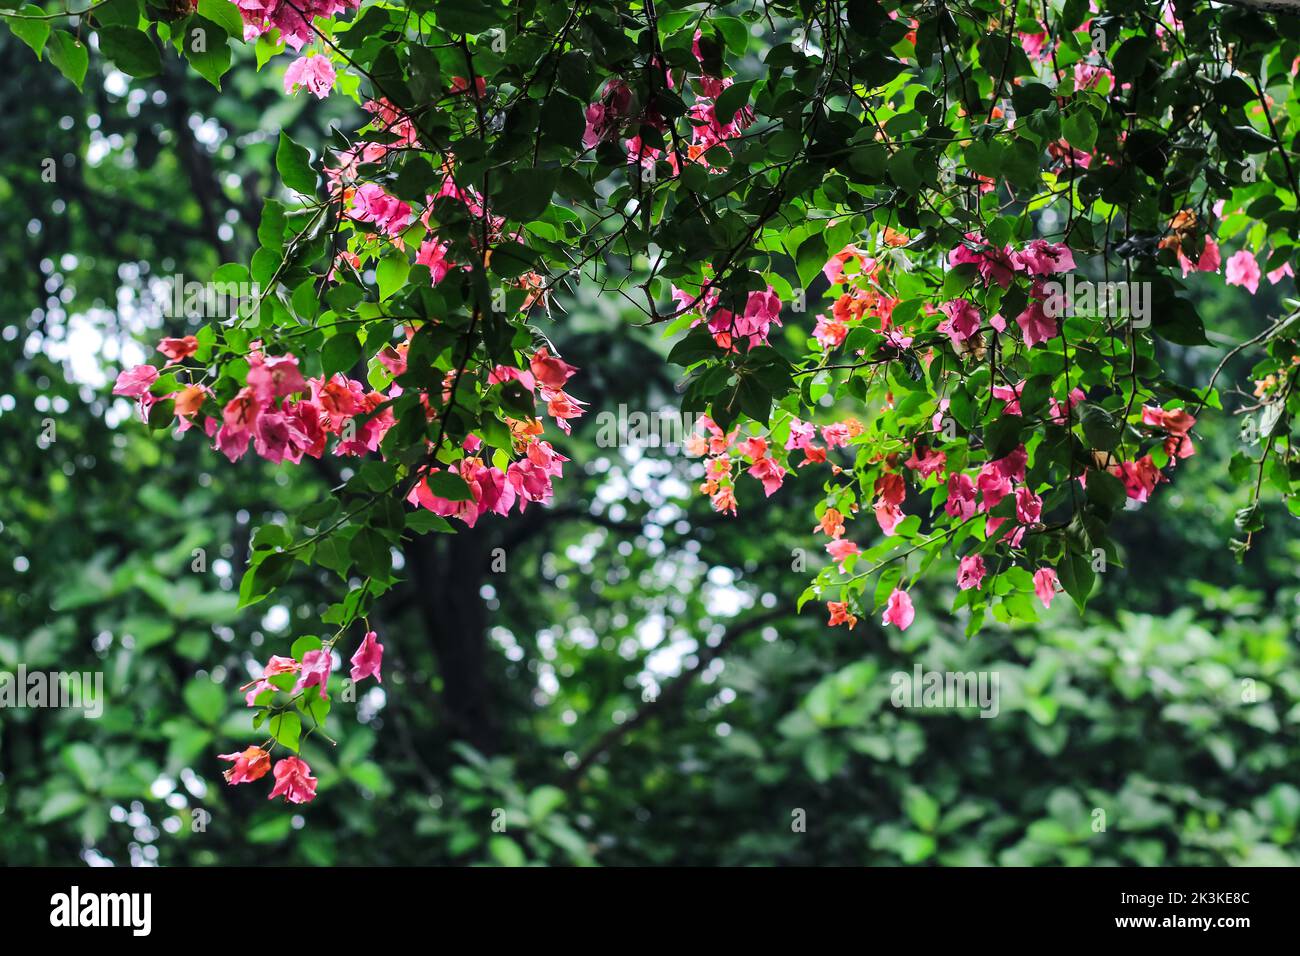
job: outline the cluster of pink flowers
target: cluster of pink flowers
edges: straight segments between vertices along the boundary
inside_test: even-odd
[[[708,75],[704,70],[704,59],[699,47],[700,34],[698,30],[692,47],[702,70],[696,78],[698,92],[688,112],[693,134],[682,157],[675,145],[667,151],[644,143],[639,133],[624,141],[628,163],[651,169],[661,159],[665,159],[675,176],[679,174],[681,161],[709,166],[704,156],[713,147],[722,146],[739,137],[754,120],[752,108],[743,107],[731,116],[718,116],[715,101],[734,82],[729,78]],[[625,130],[649,126],[660,133],[668,133],[667,121],[654,105],[639,106],[632,90],[623,79],[615,77],[607,81],[597,101],[586,107],[583,147],[591,149],[603,142],[613,141]],[[664,84],[670,91],[675,85],[671,72],[660,65]]]
[[[292,0],[235,0],[245,22],[244,40],[252,40],[274,29],[278,29],[286,44],[296,51],[313,39],[312,20],[318,17],[330,18],[342,12],[359,9],[361,0]]]
[[[241,459],[250,446],[267,461],[300,463],[304,455],[320,459],[330,436],[337,436],[334,455],[362,456],[376,451],[395,420],[387,403],[403,394],[396,382],[385,392],[370,389],[342,373],[304,380],[296,355],[267,357],[255,342],[245,386],[225,405],[220,420],[205,415],[203,430],[232,462]],[[527,502],[547,502],[552,496],[551,478],[560,476],[561,463],[568,460],[536,436],[542,433],[541,422],[511,423],[517,443],[527,455],[511,465],[498,494],[492,493],[498,468],[484,468],[472,457],[453,466],[472,488],[481,487],[487,504],[469,514],[465,502],[447,503],[428,492],[426,478],[411,492],[411,503],[473,522],[484,511],[504,514],[518,498],[521,511]],[[586,404],[564,392],[564,385],[577,370],[542,348],[531,358],[529,371],[499,366],[489,375],[489,384],[514,380],[540,396],[550,414],[567,434],[571,428],[570,421],[582,415]],[[112,393],[137,399],[142,417],[147,419],[151,406],[165,397],[174,400],[179,433],[191,428],[209,391],[204,385],[190,385],[162,397],[149,392],[160,372],[148,364],[129,368],[119,375]],[[395,379],[406,371],[407,342],[382,349],[378,357]],[[163,340],[158,349],[174,361],[182,361],[199,347],[194,336]],[[456,373],[448,373],[443,400],[449,399]],[[465,450],[475,452],[482,442],[470,435]]]
[[[217,756],[234,764],[222,774],[230,785],[254,782],[271,770],[275,783],[267,798],[284,797],[287,802],[301,804],[312,801],[316,795],[317,779],[312,775],[310,766],[298,756],[286,757],[277,762],[272,770],[270,753],[261,746],[249,746],[245,750]],[[268,678],[284,674],[299,674],[299,679],[290,692],[294,695],[305,693],[310,687],[318,687],[320,698],[327,697],[326,686],[332,666],[332,652],[328,647],[305,652],[302,663],[290,657],[273,656],[263,670],[262,677],[248,685],[246,699],[248,706],[257,706],[257,698],[264,693],[277,690]],[[368,631],[351,659],[351,680],[355,683],[372,676],[382,684],[381,667],[384,648],[374,631]]]
[[[891,327],[893,310],[899,302],[886,292],[881,283],[881,262],[863,253],[853,245],[849,245],[829,259],[822,269],[823,273],[832,286],[844,284],[845,288],[835,301],[830,315],[817,314],[813,336],[824,350],[828,351],[841,345],[852,328],[868,316],[878,319],[877,330],[896,348],[906,348],[913,340]],[[856,272],[851,275],[846,272],[846,265],[856,262]],[[889,229],[885,240],[889,241]]]
[[[486,463],[476,454],[483,445],[477,436],[469,435],[462,445],[468,456],[448,468],[468,485],[471,496],[468,500],[451,500],[435,494],[429,480],[441,469],[434,466],[426,467],[408,496],[409,502],[444,517],[455,517],[471,528],[484,513],[507,514],[517,504],[521,513],[529,503],[548,503],[553,497],[553,478],[562,477],[562,465],[570,459],[556,451],[550,443],[538,437],[542,430],[540,422],[509,420],[511,430],[522,456],[509,464],[505,470]],[[582,416],[584,403],[567,394],[563,388],[576,369],[542,347],[531,357],[528,371],[498,365],[488,376],[492,384],[516,381],[531,392],[536,392],[547,405],[548,412],[566,433],[570,430],[569,420]]]
[[[284,89],[287,94],[294,94],[298,89],[305,88],[319,99],[327,98],[333,87],[336,79],[336,72],[333,65],[327,56],[321,54],[309,55],[298,58],[288,66],[284,78]]]
[[[743,312],[739,313],[718,306],[720,295],[712,285],[705,285],[700,295],[694,295],[674,287],[671,293],[682,313],[700,313],[692,326],[705,322],[716,343],[725,351],[739,351],[738,343],[743,341],[749,349],[766,343],[773,325],[780,325],[781,300],[770,285],[765,291],[755,291],[748,294]]]
[[[686,438],[685,449],[690,456],[705,456],[706,478],[699,490],[710,498],[714,511],[738,513],[732,467],[738,463],[745,465],[744,472],[762,484],[766,497],[779,490],[789,471],[773,454],[768,438],[753,436],[737,441],[737,428],[727,433],[707,416],[701,416],[698,429]],[[818,426],[795,418],[791,421],[784,449],[788,453],[799,449],[805,455],[798,467],[827,462],[828,448],[844,447],[863,430],[861,424],[855,419],[820,427],[822,446],[816,443]]]
[[[948,259],[951,266],[966,264],[975,265],[982,280],[988,285],[995,284],[1007,289],[1016,273],[1032,278],[1028,306],[1014,319],[1020,328],[1025,344],[1029,347],[1046,342],[1058,334],[1059,329],[1055,317],[1049,314],[1046,305],[1049,298],[1042,281],[1044,277],[1067,272],[1075,268],[1072,252],[1066,246],[1039,239],[1031,240],[1023,249],[1015,250],[1009,245],[999,248],[990,245],[977,233],[968,233],[965,241],[950,251]],[[937,328],[949,337],[955,348],[961,349],[966,341],[977,333],[983,320],[977,305],[966,299],[955,299],[941,304],[940,311],[946,316]],[[990,325],[999,332],[1006,331],[1006,319],[998,314],[989,318]]]
[[[471,455],[448,467],[450,471],[458,475],[468,486],[472,497],[467,500],[450,500],[436,495],[430,488],[429,478],[440,469],[432,466],[421,472],[422,477],[407,497],[409,502],[444,517],[455,517],[472,528],[481,516],[488,513],[506,515],[517,502],[521,513],[530,502],[548,503],[553,495],[553,479],[562,476],[562,465],[569,460],[544,440],[534,440],[527,444],[523,457],[510,463],[504,472],[494,465],[488,465],[473,454],[482,444],[476,436],[469,436],[464,446]]]

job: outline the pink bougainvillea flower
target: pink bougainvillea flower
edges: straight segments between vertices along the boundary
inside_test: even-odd
[[[948,335],[954,346],[958,346],[976,333],[980,327],[981,315],[975,304],[966,299],[955,299],[943,303],[939,308],[947,318],[939,323],[938,331]]]
[[[894,536],[897,526],[905,516],[900,506],[883,499],[878,499],[872,507],[877,521],[883,533],[888,537]]]
[[[429,270],[432,284],[436,285],[442,281],[451,270],[453,263],[447,258],[451,248],[447,243],[432,237],[425,240],[418,249],[415,261],[419,265],[425,265]]]
[[[449,92],[454,95],[459,95],[469,92],[470,86],[469,82],[465,77],[459,76],[453,76],[449,88]],[[474,98],[482,98],[486,93],[486,81],[484,77],[475,77],[475,91]]]
[[[243,751],[229,754],[219,755],[220,759],[234,762],[234,766],[224,771],[223,775],[229,784],[234,785],[255,781],[265,775],[271,768],[270,756],[267,751],[255,746],[250,746]]]
[[[382,684],[381,667],[382,658],[384,647],[378,641],[376,632],[370,631],[365,634],[361,644],[351,659],[351,666],[350,676],[354,683],[359,681],[368,676],[372,676]]]
[[[969,476],[961,472],[955,472],[949,476],[948,485],[948,497],[945,503],[945,511],[951,516],[963,521],[973,516],[976,511],[976,485]]]
[[[287,802],[298,804],[310,802],[316,795],[317,778],[311,776],[311,767],[298,756],[284,758],[274,765],[273,775],[276,782],[268,798],[273,799],[278,796],[284,796]]]
[[[1007,415],[1021,415],[1021,410],[1019,399],[1026,383],[1022,381],[1012,386],[993,386],[992,391],[993,397],[1005,403],[1003,413]]]
[[[148,364],[135,366],[120,373],[116,380],[112,394],[130,397],[141,397],[159,377],[158,369]]]
[[[264,678],[289,673],[297,673],[303,665],[292,657],[272,656],[269,660],[263,672]]]
[[[1142,419],[1145,424],[1165,430],[1168,434],[1163,446],[1166,453],[1171,458],[1171,465],[1194,454],[1194,446],[1188,434],[1197,421],[1186,409],[1165,410],[1157,406],[1144,406],[1142,410]]]
[[[1058,424],[1065,424],[1070,411],[1077,405],[1084,400],[1086,396],[1080,388],[1072,388],[1064,403],[1059,402],[1054,398],[1049,399],[1049,405],[1052,421]]]
[[[246,706],[251,707],[257,706],[257,698],[263,693],[267,691],[276,691],[275,686],[265,679],[254,681],[251,685],[246,685],[248,689],[245,696]]]
[[[787,473],[785,469],[770,457],[759,457],[746,472],[762,483],[767,497],[769,497],[780,488]]]
[[[205,386],[199,385],[189,385],[180,391],[169,396],[174,402],[174,410],[176,415],[184,420],[196,414],[200,410],[203,401],[208,392]],[[184,423],[186,430],[191,423],[185,421]]]
[[[852,437],[848,426],[843,423],[837,423],[827,426],[823,426],[821,430],[822,438],[829,448],[844,447]]]
[[[1110,469],[1111,473],[1117,476],[1125,486],[1127,496],[1139,502],[1147,502],[1156,485],[1165,478],[1148,454],[1135,461],[1121,462]]]
[[[1031,347],[1048,341],[1057,335],[1059,330],[1056,320],[1047,314],[1043,300],[1035,297],[1026,309],[1016,316],[1015,320],[1021,329],[1025,345]]]
[[[890,595],[882,619],[882,625],[894,624],[903,632],[913,623],[915,612],[910,596],[903,590],[895,588]]]
[[[983,507],[985,511],[995,508],[1001,500],[1011,493],[1012,487],[1011,479],[1001,471],[995,462],[988,462],[982,466],[976,480],[977,486],[983,497]]]
[[[727,323],[737,336],[748,338],[750,349],[767,342],[771,324],[782,325],[779,318],[782,302],[770,285],[765,292],[751,291],[747,297],[745,312],[741,315],[733,318]]]
[[[557,357],[550,355],[547,349],[543,347],[532,356],[529,363],[531,371],[536,381],[542,386],[559,391],[572,375],[578,370]]]
[[[833,285],[839,284],[845,280],[844,267],[849,261],[857,259],[860,271],[868,260],[864,253],[852,245],[847,245],[841,251],[830,258],[824,266],[822,271],[828,281]]]
[[[1179,248],[1178,257],[1184,278],[1193,271],[1217,272],[1221,265],[1220,248],[1214,240],[1206,238],[1202,253],[1194,264]]]
[[[326,55],[309,55],[294,60],[286,70],[284,78],[284,89],[286,94],[292,94],[304,87],[319,99],[325,99],[332,89],[336,78],[335,68]]]
[[[1037,570],[1033,576],[1035,594],[1042,602],[1045,607],[1049,607],[1057,591],[1058,577],[1056,571],[1051,568],[1045,567]]]
[[[906,483],[902,475],[894,472],[885,472],[874,483],[874,490],[880,498],[892,504],[901,505],[906,499]]]
[[[838,564],[842,564],[849,556],[859,554],[859,547],[855,542],[842,538],[828,542],[826,548],[832,559]]]
[[[250,367],[247,377],[247,383],[259,403],[265,405],[276,399],[307,391],[309,386],[300,373],[298,358],[292,354],[267,358],[255,353],[249,357]]]
[[[997,459],[993,463],[1002,474],[1013,481],[1023,481],[1028,458],[1027,452],[1024,446],[1020,445],[1001,459]]]
[[[1049,34],[1045,32],[1032,34],[1026,33],[1019,33],[1018,35],[1026,55],[1031,60],[1043,61],[1049,57],[1052,49],[1049,45]]]
[[[1228,261],[1225,270],[1225,280],[1228,285],[1237,285],[1245,287],[1252,295],[1257,292],[1261,274],[1259,265],[1254,256],[1248,250],[1238,250]]]
[[[312,686],[319,686],[319,695],[323,698],[327,696],[326,688],[330,672],[332,668],[332,653],[328,650],[321,648],[304,653],[299,680],[294,688],[294,694],[299,693]]]
[[[813,332],[813,336],[825,351],[837,347],[843,343],[849,331],[849,327],[843,323],[832,318],[828,318],[825,314],[821,314],[816,317],[816,324]]]
[[[1027,525],[1037,522],[1041,516],[1042,506],[1042,499],[1028,488],[1023,486],[1016,490],[1015,496],[1017,522]]]
[[[409,204],[390,195],[380,186],[374,183],[365,183],[356,189],[351,198],[351,207],[346,214],[356,221],[364,223],[372,223],[389,236],[396,236],[414,221],[412,211]]]
[[[1282,266],[1267,273],[1267,277],[1270,283],[1274,285],[1281,281],[1283,277],[1288,276],[1294,277],[1295,273],[1290,262],[1286,262]]]
[[[980,234],[969,233],[965,237],[966,241],[953,248],[949,254],[949,265],[954,266],[965,264],[974,264],[986,285],[997,284],[1004,288],[1009,287],[1015,270],[1010,247],[1006,246],[1000,249],[990,245]]]
[[[180,362],[197,351],[199,344],[196,336],[191,335],[183,337],[167,337],[162,339],[156,349],[174,362]]]
[[[961,590],[967,590],[980,587],[986,574],[985,564],[982,555],[969,555],[962,558],[959,565],[957,580],[958,585]]]
[[[906,467],[918,472],[923,478],[942,473],[946,465],[946,453],[940,452],[918,445],[913,451],[912,456],[904,463]]]
[[[1032,276],[1042,276],[1067,272],[1075,268],[1075,263],[1072,252],[1066,245],[1049,242],[1043,239],[1034,239],[1023,249],[1012,254],[1012,260],[1016,268]]]
[[[816,426],[811,423],[802,421],[796,418],[792,420],[788,436],[784,446],[785,450],[805,449],[815,442],[816,436]]]

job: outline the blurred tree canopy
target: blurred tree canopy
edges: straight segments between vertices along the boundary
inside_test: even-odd
[[[117,367],[140,361],[157,337],[195,331],[158,316],[159,278],[203,273],[254,250],[262,201],[274,188],[274,131],[317,146],[344,105],[281,96],[278,80],[238,53],[223,94],[179,67],[140,81],[95,58],[82,93],[55,71],[35,68],[29,48],[0,35],[0,66],[23,81],[0,89],[0,191],[5,293],[0,335],[0,668],[103,671],[107,700],[100,720],[57,709],[0,709],[0,860],[13,864],[382,864],[1294,864],[1300,861],[1300,796],[1292,769],[1300,758],[1296,546],[1282,505],[1241,564],[1224,547],[1252,490],[1216,465],[1244,446],[1230,415],[1204,417],[1198,456],[1181,465],[1177,486],[1126,514],[1114,531],[1120,553],[1084,614],[1062,602],[1032,621],[990,625],[968,639],[960,620],[925,614],[905,634],[867,618],[856,630],[827,629],[820,611],[798,614],[794,602],[824,555],[803,553],[818,488],[796,483],[729,520],[693,492],[699,467],[672,449],[601,447],[593,414],[556,446],[573,461],[551,507],[409,542],[400,557],[399,580],[370,613],[388,648],[384,684],[329,714],[326,734],[303,747],[328,799],[294,811],[222,781],[214,753],[242,747],[250,718],[236,690],[254,676],[251,665],[317,631],[340,580],[319,566],[278,590],[271,603],[238,610],[237,590],[255,528],[301,513],[352,474],[332,457],[299,468],[219,459],[201,442],[150,436],[108,390]],[[679,390],[658,333],[633,328],[620,300],[578,289],[548,333],[565,356],[585,369],[584,396],[594,410],[673,406]],[[891,675],[919,663],[929,670],[998,672],[1002,691],[1000,717],[891,707]],[[1198,382],[1258,323],[1219,282],[1194,286],[1214,349],[1163,344],[1166,363]],[[949,572],[916,588],[917,606],[949,607],[956,590]],[[1240,355],[1227,371],[1245,380],[1253,358]],[[1266,289],[1252,308],[1278,311]]]

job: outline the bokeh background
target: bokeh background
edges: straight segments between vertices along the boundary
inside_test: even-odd
[[[284,97],[278,67],[241,62],[219,93],[169,57],[162,77],[138,82],[94,61],[84,96],[6,34],[0,40],[0,391],[0,669],[102,670],[108,699],[99,721],[58,709],[0,710],[0,863],[45,865],[430,864],[1235,865],[1300,863],[1300,721],[1295,520],[1279,502],[1242,564],[1227,548],[1250,489],[1228,476],[1228,457],[1244,449],[1238,416],[1207,411],[1196,428],[1198,452],[1149,503],[1118,523],[1125,566],[1108,568],[1083,615],[1062,598],[1034,624],[987,627],[971,641],[950,610],[954,575],[939,567],[916,592],[917,622],[905,635],[867,619],[854,630],[829,629],[818,604],[796,613],[795,601],[824,556],[810,529],[819,482],[806,478],[763,500],[753,483],[736,519],[715,516],[695,489],[699,464],[665,450],[597,446],[597,412],[673,408],[675,382],[665,346],[611,295],[561,302],[549,331],[565,358],[583,369],[571,386],[592,410],[560,449],[572,459],[553,507],[414,542],[399,558],[407,580],[384,597],[373,619],[387,648],[384,684],[332,713],[326,729],[339,745],[309,744],[303,754],[320,777],[319,799],[304,808],[269,802],[262,787],[226,787],[217,757],[255,739],[239,688],[253,664],[322,629],[319,617],[343,585],[327,571],[300,571],[272,603],[237,612],[236,590],[252,530],[321,500],[346,472],[340,460],[276,468],[251,458],[232,466],[197,438],[150,434],[108,390],[118,367],[143,361],[158,337],[194,331],[160,315],[159,282],[177,273],[203,281],[219,263],[250,256],[262,200],[275,187],[272,154],[279,129],[318,150],[331,123],[357,124],[349,101]],[[1255,299],[1210,277],[1199,288],[1213,349],[1162,347],[1181,380],[1203,384],[1230,344],[1259,330],[1293,286],[1265,287]],[[998,672],[999,716],[891,707],[891,674],[924,669]],[[1229,410],[1249,403],[1249,354],[1230,364],[1221,383]],[[811,315],[783,330],[802,344]],[[192,571],[195,548],[207,554],[206,571]],[[37,441],[53,419],[56,441]]]

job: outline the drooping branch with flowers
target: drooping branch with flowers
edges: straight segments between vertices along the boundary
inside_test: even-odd
[[[158,344],[163,361],[122,371],[116,387],[153,427],[200,431],[232,463],[251,453],[276,463],[335,455],[359,460],[334,498],[256,536],[240,591],[245,606],[266,598],[305,561],[358,581],[324,617],[337,633],[272,657],[246,698],[267,741],[227,755],[231,784],[274,774],[273,795],[310,801],[315,778],[297,755],[270,766],[275,746],[291,750],[324,719],[334,644],[354,633],[351,680],[379,679],[382,647],[367,614],[396,578],[391,553],[404,539],[546,505],[568,459],[554,446],[584,412],[580,375],[547,338],[579,282],[634,305],[685,375],[681,408],[704,416],[687,449],[703,461],[700,489],[717,511],[735,515],[797,476],[824,489],[808,530],[830,556],[798,599],[822,603],[833,627],[873,614],[904,630],[915,620],[912,586],[944,554],[957,566],[955,607],[973,636],[986,620],[1031,620],[1062,591],[1082,606],[1117,553],[1107,529],[1190,466],[1197,418],[1222,411],[1219,380],[1177,381],[1171,356],[1212,345],[1189,290],[1209,272],[1247,295],[1292,279],[1300,189],[1295,175],[1300,19],[1189,1],[900,3],[865,0],[743,3],[270,0],[203,0],[159,10],[132,0],[108,0],[66,17],[0,11],[17,35],[80,85],[91,30],[99,53],[133,76],[151,75],[171,46],[218,86],[233,46],[250,45],[261,69],[282,69],[285,95],[351,98],[361,120],[316,157],[282,133],[275,156],[284,192],[265,203],[252,262],[222,265],[211,281],[258,288],[237,315]],[[1260,444],[1231,461],[1233,476],[1293,499],[1298,472],[1291,434],[1297,337],[1294,312],[1273,318],[1228,355],[1251,349]],[[1254,506],[1238,515],[1241,553],[1263,526]]]

